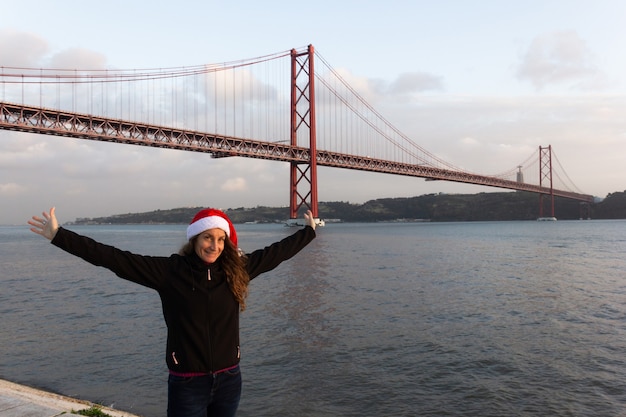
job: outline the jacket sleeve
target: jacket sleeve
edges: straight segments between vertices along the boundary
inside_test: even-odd
[[[317,236],[314,230],[311,226],[306,226],[295,233],[263,249],[256,250],[248,255],[247,268],[251,280],[261,274],[275,268],[284,261],[289,259],[295,255],[311,242]]]
[[[96,266],[100,266],[109,269],[118,276],[122,278],[150,288],[159,289],[163,284],[169,265],[169,258],[145,256],[121,250],[112,246],[100,243],[90,238],[60,227],[51,243],[67,252],[80,258]]]

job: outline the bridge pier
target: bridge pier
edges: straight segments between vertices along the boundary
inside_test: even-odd
[[[550,214],[549,218],[555,219],[554,202],[554,193],[552,175],[552,159],[551,144],[547,147],[539,147],[539,182],[540,188],[543,187],[543,180],[545,179],[549,182],[550,198]],[[543,203],[544,193],[539,193],[539,219],[548,218],[544,214],[544,201]]]
[[[298,146],[298,137],[300,132],[305,136],[308,132],[309,158],[308,162],[300,162],[294,161],[290,162],[290,219],[298,219],[298,212],[303,205],[312,211],[314,217],[318,219],[317,170],[315,100],[314,53],[313,45],[309,45],[306,52],[298,53],[295,49],[291,50],[291,146]]]

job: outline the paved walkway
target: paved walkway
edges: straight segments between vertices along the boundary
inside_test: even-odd
[[[0,379],[0,417],[37,417],[76,416],[72,412],[90,408],[94,404],[87,401],[82,401],[13,383],[5,380]],[[132,414],[112,409],[105,407],[101,407],[101,411],[113,417],[139,417]]]

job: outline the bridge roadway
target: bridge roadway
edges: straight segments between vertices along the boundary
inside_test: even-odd
[[[89,115],[8,103],[0,101],[0,129],[76,138],[208,153],[216,158],[234,156],[289,162],[306,163],[310,162],[310,152],[308,148],[273,142],[266,142],[138,123]],[[416,164],[410,164],[321,150],[317,150],[317,165],[337,168],[358,170],[472,184],[544,194],[557,196],[587,202],[593,202],[593,196],[513,181],[504,179]]]

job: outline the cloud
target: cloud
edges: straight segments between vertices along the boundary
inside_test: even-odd
[[[584,40],[580,38],[575,31],[564,31],[543,35],[534,39],[526,51],[517,70],[517,77],[521,80],[530,81],[538,91],[550,85],[568,83],[575,89],[581,90],[600,89],[605,84],[604,75],[593,63],[593,54]]]
[[[413,93],[421,93],[429,91],[443,91],[443,83],[441,77],[436,76],[425,72],[412,72],[400,74],[395,80],[389,82],[377,79],[370,79],[366,81],[368,88],[372,93],[378,96],[390,96],[409,95]]]
[[[474,138],[470,137],[463,137],[462,139],[461,137],[460,144],[463,146],[470,147],[479,146],[480,144],[480,142]]]
[[[220,188],[223,191],[232,192],[236,192],[243,191],[247,190],[247,183],[245,179],[246,178],[239,177],[235,178],[228,178]]]
[[[74,68],[87,69],[105,69],[106,59],[104,55],[84,48],[70,48],[54,53],[51,49],[47,41],[38,36],[31,33],[18,31],[9,29],[0,29],[0,62],[6,67],[36,68],[40,67],[74,69]]]
[[[26,188],[20,185],[13,182],[8,183],[0,184],[0,195],[5,196],[15,196],[21,194],[23,194],[26,190]]]
[[[443,90],[443,84],[441,78],[424,72],[416,72],[412,73],[408,73],[400,74],[394,81],[390,83],[386,91],[391,94],[404,94],[416,92],[434,91]]]
[[[355,91],[368,102],[373,103],[386,99],[390,99],[394,100],[401,96],[409,96],[413,93],[421,93],[429,91],[444,91],[442,77],[424,72],[409,72],[398,75],[395,80],[389,81],[374,78],[370,78],[359,76],[344,68],[338,69],[334,69],[334,73],[343,80]],[[332,88],[337,88],[336,82],[333,75],[325,75],[325,80],[332,85]]]
[[[48,65],[52,68],[70,69],[75,68],[84,70],[105,69],[106,67],[106,57],[102,54],[89,50],[81,48],[71,48],[55,54],[51,57]]]
[[[7,29],[0,29],[0,60],[3,66],[22,67],[36,67],[44,55],[49,52],[49,47],[47,42],[43,39],[33,34]]]
[[[82,48],[70,48],[56,52],[52,51],[48,43],[43,39],[36,35],[26,32],[20,32],[8,29],[0,29],[0,61],[4,67],[13,67],[36,68],[40,67],[53,68],[86,69],[105,69],[106,59],[103,54]]]

